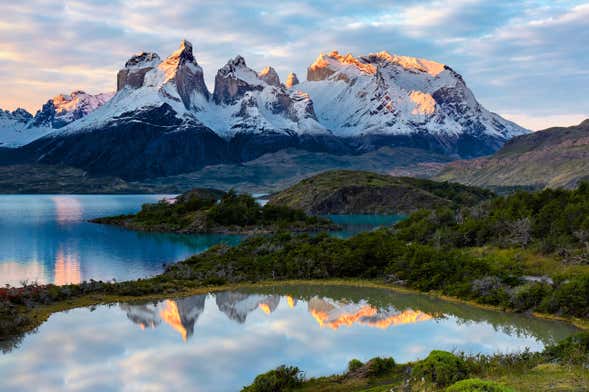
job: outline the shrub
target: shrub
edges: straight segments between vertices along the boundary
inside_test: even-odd
[[[515,392],[515,390],[496,383],[491,381],[485,381],[475,378],[470,379],[459,381],[446,389],[446,392]]]
[[[444,351],[434,350],[429,354],[427,358],[421,361],[417,362],[413,370],[414,377],[423,379],[441,386],[449,385],[463,379],[467,376],[467,370],[463,359],[458,357],[451,353]]]
[[[571,364],[584,364],[585,366],[589,366],[589,332],[581,332],[581,333],[571,336],[556,344],[546,348],[545,352],[551,359],[555,359],[561,362]]]
[[[368,371],[368,375],[376,377],[387,373],[391,371],[395,366],[395,362],[393,358],[386,358],[376,357],[372,359],[367,363]]]
[[[279,392],[288,391],[302,384],[303,379],[302,376],[302,372],[296,367],[282,365],[277,368],[266,373],[257,376],[252,384],[243,388],[241,392]]]
[[[536,307],[538,305],[551,293],[552,289],[549,284],[541,282],[530,282],[515,288],[511,296],[510,303],[511,301],[511,307],[517,311],[522,311]]]
[[[353,359],[349,361],[348,366],[348,372],[352,372],[360,368],[365,365],[359,360],[357,359]]]

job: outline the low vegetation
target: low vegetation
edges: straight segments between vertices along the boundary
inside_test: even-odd
[[[246,194],[238,194],[232,191],[225,192],[203,189],[196,189],[179,196],[174,203],[164,200],[157,203],[143,205],[141,211],[133,215],[124,215],[94,219],[93,222],[98,223],[119,225],[135,230],[188,233],[263,233],[281,230],[298,231],[310,231],[334,229],[337,227],[324,218],[307,216],[304,212],[287,207],[270,205],[261,206],[254,198]]]
[[[492,192],[483,189],[454,183],[442,182],[406,177],[395,177],[387,175],[368,172],[347,170],[336,170],[322,173],[306,179],[272,196],[269,203],[299,209],[311,214],[390,214],[409,213],[421,208],[428,208],[466,206],[471,206],[494,196]]]
[[[453,353],[442,351],[433,351],[424,359],[404,364],[396,364],[392,358],[375,358],[365,363],[352,359],[345,374],[302,380],[300,368],[282,366],[277,369],[256,377],[255,382],[241,391],[254,392],[310,391],[319,392],[354,391],[375,392],[402,391],[488,392],[541,391],[548,390],[571,391],[580,391],[589,389],[589,344],[589,333],[585,332],[566,339],[538,353],[525,352],[514,354],[480,355],[470,356],[460,353]],[[266,379],[271,380],[274,386],[285,385],[274,389],[263,389],[268,383],[259,383]],[[294,374],[296,383],[291,383]],[[289,369],[288,373],[280,369]],[[278,383],[277,377],[283,380]],[[372,371],[376,367],[378,371]]]

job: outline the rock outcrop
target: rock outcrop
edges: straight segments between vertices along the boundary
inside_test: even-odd
[[[155,68],[161,63],[161,59],[156,53],[150,52],[143,52],[133,56],[125,63],[125,67],[118,72],[117,77],[117,91],[119,91],[126,87],[134,89],[142,87],[144,83],[145,74]]]
[[[298,78],[296,74],[291,72],[287,77],[285,84],[285,85],[286,88],[290,88],[299,84],[300,83]]]

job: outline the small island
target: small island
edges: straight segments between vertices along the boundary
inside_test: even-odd
[[[284,206],[301,210],[309,214],[317,215],[338,214],[409,214],[420,209],[432,209],[445,207],[472,206],[495,196],[493,192],[480,188],[455,183],[439,182],[423,179],[404,177],[396,177],[384,174],[352,170],[333,170],[320,173],[305,179],[290,187],[272,195],[269,201],[271,205]]]
[[[233,191],[226,192],[210,189],[194,189],[171,200],[162,200],[157,203],[143,205],[141,210],[137,214],[103,217],[90,220],[94,223],[116,225],[133,230],[156,232],[170,232],[188,234],[203,234],[207,233],[226,234],[244,234],[249,235],[274,233],[279,231],[300,232],[313,232],[338,230],[339,226],[324,218],[306,215],[303,211],[284,206],[274,205],[269,204],[262,206],[249,194],[238,194]]]

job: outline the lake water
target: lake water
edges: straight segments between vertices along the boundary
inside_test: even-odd
[[[566,337],[577,331],[573,327],[559,322],[536,319],[521,315],[490,311],[455,303],[449,303],[425,295],[407,294],[372,288],[314,286],[288,286],[225,292],[147,303],[119,304],[78,309],[54,315],[35,332],[2,347],[5,353],[0,355],[0,389],[15,391],[103,391],[118,390],[141,391],[238,391],[258,374],[282,364],[299,366],[310,377],[343,372],[349,359],[356,358],[365,361],[376,356],[393,356],[398,363],[425,357],[433,349],[478,353],[517,352],[525,349],[540,350],[547,344]]]
[[[223,242],[233,245],[241,240],[241,236],[219,235],[188,235],[135,232],[116,227],[89,223],[89,219],[104,216],[137,212],[144,203],[156,202],[167,195],[0,195],[0,284],[20,285],[24,280],[58,284],[75,283],[90,279],[101,280],[126,280],[149,276],[162,272],[164,263],[171,263],[205,250],[212,245]],[[381,225],[393,223],[402,218],[398,216],[372,216],[353,215],[349,216],[332,216],[335,221],[344,225],[344,231],[334,234],[343,237]]]

